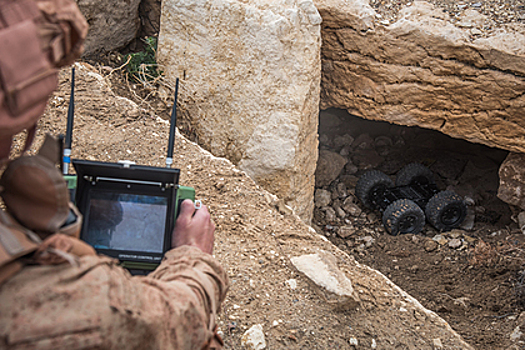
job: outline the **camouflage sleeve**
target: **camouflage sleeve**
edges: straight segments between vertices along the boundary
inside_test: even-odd
[[[225,298],[229,283],[226,273],[216,259],[197,248],[188,246],[183,246],[167,252],[163,261],[159,267],[142,281],[153,287],[159,288],[161,284],[164,291],[173,290],[173,297],[168,299],[169,307],[173,312],[173,329],[177,335],[174,339],[180,349],[198,349],[203,345],[198,343],[204,339],[207,344],[213,337],[217,312]]]
[[[203,306],[207,314],[215,314],[226,296],[228,285],[227,275],[219,263],[211,255],[204,253],[199,249],[191,246],[182,246],[166,253],[162,264],[148,277],[155,279],[176,284],[180,283],[185,285],[190,288],[199,299],[199,303]]]
[[[0,349],[22,348],[55,349],[62,348],[71,350],[90,349],[171,349],[182,350],[207,349],[210,344],[217,345],[217,339],[214,335],[215,315],[224,299],[229,284],[225,271],[213,257],[193,247],[184,246],[167,252],[161,265],[148,276],[132,276],[114,260],[107,257],[91,255],[80,257],[78,267],[67,264],[48,266],[29,266],[4,283],[0,290]]]

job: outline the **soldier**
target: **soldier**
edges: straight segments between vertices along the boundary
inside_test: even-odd
[[[79,57],[88,26],[73,0],[0,0],[0,158],[7,166],[0,180],[0,193],[5,205],[0,211],[0,349],[221,349],[222,341],[217,333],[216,315],[225,297],[228,286],[227,274],[212,256],[215,226],[205,205],[197,211],[190,200],[184,201],[173,232],[172,247],[158,268],[148,276],[132,276],[112,259],[97,255],[91,247],[78,239],[81,216],[69,201],[65,182],[55,166],[56,144],[48,139],[37,155],[8,160],[13,136],[24,129],[28,130],[25,150],[31,145],[36,122],[43,112],[49,97],[58,82],[56,68],[69,64]]]

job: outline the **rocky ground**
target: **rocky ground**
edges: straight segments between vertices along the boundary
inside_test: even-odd
[[[510,207],[496,197],[498,185],[498,168],[508,152],[453,139],[438,132],[362,120],[343,111],[329,110],[321,113],[320,124],[321,159],[318,164],[330,164],[317,171],[316,209],[314,221],[318,231],[323,233],[332,242],[361,262],[379,270],[429,308],[436,311],[469,342],[479,349],[506,349],[516,326],[516,319],[525,317],[525,264],[524,235],[518,226],[519,210]],[[461,195],[469,205],[467,219],[459,229],[446,233],[438,232],[427,224],[420,235],[390,236],[381,224],[381,213],[368,210],[356,199],[354,190],[358,179],[368,169],[380,170],[395,179],[395,175],[403,166],[413,162],[418,162],[432,169],[439,188],[452,190]]]

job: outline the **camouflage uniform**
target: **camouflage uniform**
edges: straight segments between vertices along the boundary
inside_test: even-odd
[[[217,261],[211,256],[194,247],[183,246],[167,252],[163,262],[154,272],[147,276],[130,276],[128,272],[117,265],[117,261],[106,257],[89,255],[80,258],[77,268],[68,264],[50,266],[28,266],[6,282],[0,288],[0,349],[189,349],[207,349],[211,342],[215,348],[221,348],[214,334],[215,326],[215,315],[225,296],[228,286],[227,276]]]

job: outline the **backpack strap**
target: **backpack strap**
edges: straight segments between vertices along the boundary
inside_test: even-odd
[[[23,263],[19,259],[22,257],[32,253],[37,249],[41,242],[41,240],[35,233],[24,228],[19,225],[4,211],[0,209],[0,285],[9,278],[18,272],[23,267]]]

